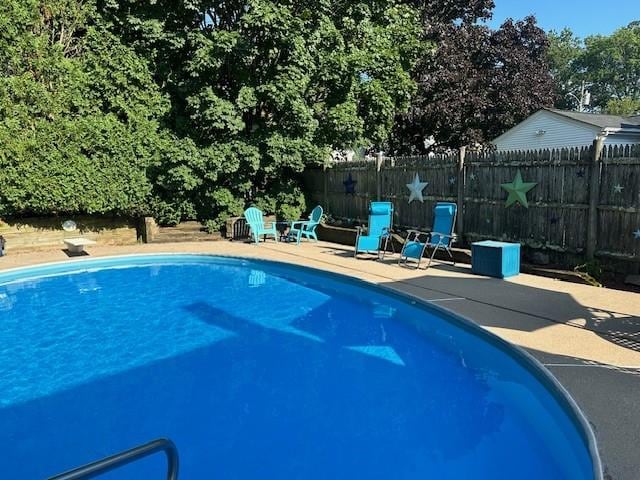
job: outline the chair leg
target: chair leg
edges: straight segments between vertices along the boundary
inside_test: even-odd
[[[382,254],[382,260],[384,260],[387,251],[388,243],[388,237],[385,237],[383,253]],[[379,252],[378,255],[378,256],[380,260]]]
[[[455,259],[450,249],[450,248],[447,247],[446,250],[450,257],[452,261],[454,267],[456,264]]]
[[[433,260],[438,249],[439,249],[439,245],[435,246],[429,260],[427,267],[427,269],[429,268]]]

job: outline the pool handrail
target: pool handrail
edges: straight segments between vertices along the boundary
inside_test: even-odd
[[[160,438],[127,450],[84,465],[54,476],[47,480],[83,480],[90,479],[154,454],[161,451],[165,452],[167,459],[167,480],[178,480],[179,460],[177,448],[173,442],[167,438]]]

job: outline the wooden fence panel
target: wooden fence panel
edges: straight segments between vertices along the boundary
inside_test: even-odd
[[[603,155],[598,214],[598,249],[599,253],[623,259],[640,259],[640,240],[635,238],[634,232],[640,228],[640,146],[609,146],[603,151]]]
[[[311,197],[324,204],[327,212],[336,217],[366,221],[369,202],[375,200],[380,186],[381,200],[393,201],[395,207],[396,226],[426,228],[431,227],[434,204],[439,201],[458,201],[458,182],[464,182],[463,199],[463,237],[466,242],[487,238],[519,242],[530,247],[584,255],[587,245],[587,229],[590,199],[589,188],[591,176],[600,174],[598,217],[597,255],[640,261],[640,242],[632,233],[640,228],[640,146],[630,147],[604,147],[599,165],[593,161],[594,148],[580,148],[510,152],[479,153],[471,152],[466,154],[462,177],[458,173],[459,153],[426,157],[385,158],[378,174],[376,161],[339,163],[326,170],[312,170],[305,175],[305,184]],[[514,205],[505,209],[507,194],[500,185],[513,182],[518,170],[525,182],[538,183],[527,195],[530,208]],[[416,173],[427,186],[424,191],[424,204],[417,201],[408,204],[409,192],[405,184],[412,182]],[[356,183],[356,195],[347,195],[343,183],[350,174]],[[323,196],[323,184],[327,182],[327,196]]]

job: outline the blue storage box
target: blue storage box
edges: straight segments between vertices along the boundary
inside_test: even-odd
[[[500,278],[504,278],[514,276],[520,274],[520,244],[491,241],[484,241],[472,243],[472,273]]]

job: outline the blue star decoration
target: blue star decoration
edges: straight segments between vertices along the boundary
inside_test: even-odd
[[[456,182],[456,177],[454,176],[450,176],[448,180],[450,185],[454,185]]]
[[[513,182],[501,184],[501,188],[508,192],[508,197],[506,203],[506,208],[516,203],[528,209],[528,203],[526,194],[538,184],[534,183],[523,182],[522,176],[519,169]]]
[[[636,240],[640,240],[640,228],[639,228],[634,232],[633,233],[633,234]]]
[[[353,180],[352,175],[350,172],[347,180],[343,181],[343,183],[345,187],[345,193],[348,194],[355,195],[355,186],[357,183],[357,181]]]
[[[584,168],[582,168],[578,170],[576,174],[579,178],[584,178],[586,173]]]

